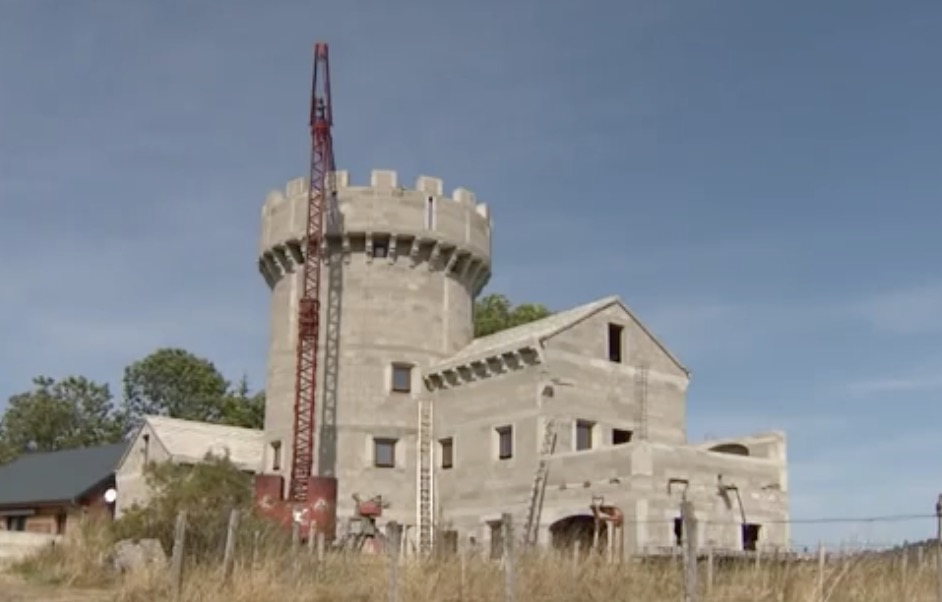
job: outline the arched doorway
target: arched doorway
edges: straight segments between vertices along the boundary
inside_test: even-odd
[[[549,528],[552,539],[552,546],[559,550],[571,550],[578,541],[581,551],[588,551],[592,549],[595,529],[595,521],[592,516],[582,515],[572,515],[554,522]],[[607,524],[600,520],[597,551],[603,549],[607,540]]]

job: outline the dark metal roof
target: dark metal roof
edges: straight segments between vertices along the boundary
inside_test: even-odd
[[[0,466],[0,506],[22,505],[73,500],[113,475],[128,443],[123,443],[59,451],[26,454],[8,464]]]

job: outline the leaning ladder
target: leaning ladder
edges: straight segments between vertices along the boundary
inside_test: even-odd
[[[530,495],[524,533],[526,547],[532,547],[537,543],[539,530],[540,517],[549,469],[549,457],[554,453],[557,435],[556,430],[556,418],[550,418],[546,421],[539,462],[535,475]]]
[[[419,427],[418,431],[419,445],[418,474],[417,516],[419,543],[419,553],[424,556],[431,552],[433,544],[433,489],[432,410],[432,401],[419,401]]]

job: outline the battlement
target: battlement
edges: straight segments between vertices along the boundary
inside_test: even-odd
[[[432,270],[444,270],[446,274],[465,281],[476,294],[490,276],[491,224],[487,205],[479,202],[473,192],[464,188],[456,188],[450,196],[444,196],[442,179],[425,176],[418,177],[413,188],[399,186],[397,172],[388,170],[372,170],[369,185],[351,186],[348,171],[335,171],[327,175],[326,189],[335,191],[336,195],[326,200],[325,212],[324,249],[337,247],[349,258],[352,254],[366,257],[366,265],[426,265]],[[267,196],[262,211],[259,254],[270,284],[302,258],[306,234],[309,190],[307,177],[290,180],[284,189],[271,191]],[[374,262],[376,257],[384,257],[386,261]]]
[[[386,193],[395,196],[429,196],[436,200],[451,202],[473,208],[485,220],[490,220],[488,204],[478,201],[475,193],[463,187],[455,188],[449,196],[444,194],[443,179],[422,175],[418,176],[413,187],[409,188],[399,185],[398,173],[393,170],[373,169],[370,175],[369,185],[351,185],[349,171],[339,170],[329,173],[325,179],[325,189],[331,189],[330,181],[333,177],[333,187],[340,194],[345,188],[363,194],[371,190],[381,194]],[[270,213],[277,206],[286,203],[288,199],[307,195],[309,190],[307,177],[291,179],[283,190],[273,190],[266,197],[262,210],[263,216]]]

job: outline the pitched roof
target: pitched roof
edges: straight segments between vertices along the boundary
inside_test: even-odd
[[[4,506],[35,503],[72,501],[99,483],[113,475],[119,461],[127,446],[126,442],[115,444],[50,452],[28,453],[8,464],[0,467],[0,504]]]
[[[264,447],[264,433],[260,430],[158,416],[146,416],[145,420],[168,453],[177,461],[201,462],[208,452],[218,455],[228,452],[229,459],[239,467],[253,470],[259,468]]]
[[[470,344],[453,355],[432,366],[428,371],[433,372],[449,367],[460,365],[470,361],[488,357],[530,345],[537,341],[542,341],[585,320],[598,312],[614,305],[619,305],[683,371],[689,372],[679,361],[643,324],[617,296],[609,296],[601,299],[553,314],[545,318],[475,339]]]

